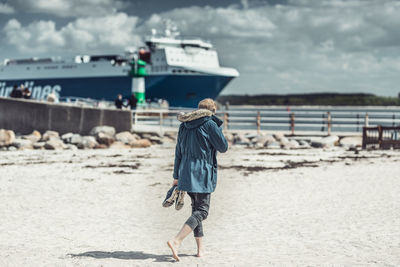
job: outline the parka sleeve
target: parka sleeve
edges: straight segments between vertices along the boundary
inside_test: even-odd
[[[182,156],[180,146],[181,139],[182,123],[181,125],[178,132],[177,142],[175,152],[175,160],[174,165],[173,178],[175,179],[179,179],[178,175],[179,169],[180,164]]]
[[[227,141],[224,136],[220,127],[219,128],[215,122],[209,124],[209,139],[213,147],[218,151],[222,153],[226,152],[228,148],[228,144]]]

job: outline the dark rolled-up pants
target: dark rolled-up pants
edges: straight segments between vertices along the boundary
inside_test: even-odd
[[[186,224],[192,229],[195,237],[201,237],[204,235],[203,230],[202,221],[206,219],[207,218],[210,204],[210,201],[211,193],[196,193],[188,192],[188,194],[191,198],[192,214],[185,223]]]

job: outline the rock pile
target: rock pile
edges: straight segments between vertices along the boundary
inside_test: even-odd
[[[225,135],[230,145],[240,145],[248,147],[256,148],[285,149],[292,149],[321,148],[327,148],[335,146],[341,146],[349,148],[361,147],[362,140],[362,136],[345,137],[341,139],[337,136],[332,135],[325,137],[315,137],[311,136],[307,137],[300,137],[298,136],[288,137],[281,133],[271,134],[263,133],[259,134],[249,133],[229,133]]]
[[[58,132],[52,131],[46,131],[43,135],[37,131],[35,131],[28,135],[16,136],[14,132],[9,130],[0,129],[0,150],[46,149],[51,150],[72,149],[70,150],[83,149],[101,149],[110,148],[114,149],[137,148],[145,148],[157,144],[176,143],[177,132],[166,132],[162,137],[156,133],[132,133],[127,131],[116,133],[115,128],[108,126],[99,126],[92,129],[88,136],[84,136],[74,133],[67,133],[60,136]],[[327,148],[335,146],[342,146],[348,148],[353,148],[360,147],[362,140],[361,136],[345,137],[341,139],[337,136],[317,137],[288,137],[281,133],[270,134],[264,133],[259,134],[253,133],[245,133],[241,132],[237,133],[229,132],[225,136],[229,144],[254,148],[281,149],[303,149],[315,147],[316,148]]]
[[[175,134],[167,134],[163,137],[159,137],[157,133],[132,133],[127,131],[125,132],[116,133],[115,128],[108,126],[99,126],[94,128],[93,128],[88,136],[84,136],[74,133],[67,133],[60,136],[58,132],[49,130],[42,134],[38,131],[34,131],[28,135],[16,135],[13,131],[9,130],[0,129],[0,150],[7,150],[12,151],[16,150],[33,149],[61,150],[68,149],[74,150],[81,149],[99,149],[110,148],[114,149],[129,148],[144,148],[152,146],[153,144],[174,143],[175,141]]]

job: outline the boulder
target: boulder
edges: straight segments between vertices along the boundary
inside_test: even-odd
[[[16,138],[12,144],[12,146],[16,147],[18,149],[33,149],[33,145],[32,141],[31,141],[27,139],[17,138],[17,140]]]
[[[274,136],[273,137],[278,141],[282,141],[280,140],[286,138],[284,134],[282,133],[276,133],[272,135]]]
[[[78,150],[78,147],[76,145],[72,144],[67,144],[66,147],[66,149],[76,151],[74,150]]]
[[[143,133],[139,136],[141,136],[141,139],[149,139],[153,137],[154,136],[156,136],[156,134],[147,133]]]
[[[35,136],[41,138],[42,136],[40,132],[36,130],[35,130],[30,134]]]
[[[97,134],[102,133],[103,133],[110,136],[114,136],[116,132],[115,128],[111,126],[96,126],[90,131],[90,135],[93,136],[97,136]]]
[[[136,141],[137,140],[138,140],[143,138],[139,137],[141,136],[135,133],[132,133],[132,134]]]
[[[156,136],[161,137],[165,134],[164,133],[160,134],[162,133],[155,131],[153,132],[146,132],[138,133],[141,137],[143,139],[148,139],[153,136]]]
[[[233,134],[228,132],[229,133],[225,133],[224,135],[228,143],[233,144],[233,143],[235,139],[234,135]]]
[[[254,148],[258,149],[263,148],[264,148],[264,145],[261,143],[258,142],[254,144]]]
[[[287,140],[289,141],[285,144],[284,148],[289,149],[296,149],[300,147],[299,143],[296,140],[292,139],[291,140]]]
[[[53,139],[60,139],[59,133],[55,131],[51,131],[49,130],[47,131],[43,134],[43,135],[41,140],[45,142],[50,140]]]
[[[0,129],[0,147],[4,146],[8,146],[12,144],[14,142],[15,138],[15,134],[12,130],[8,130]]]
[[[83,136],[82,138],[82,142],[78,144],[77,145],[79,149],[90,149],[95,148],[98,144],[95,138],[96,137],[90,136]]]
[[[251,140],[253,144],[261,144],[263,147],[266,143],[271,142],[275,142],[275,140],[272,135],[265,135],[262,134],[258,135]]]
[[[70,132],[69,133],[63,134],[61,137],[62,140],[66,143],[70,143],[71,139],[74,134],[75,133]]]
[[[275,143],[277,142],[273,136],[274,135],[268,134],[264,136],[263,135],[264,141],[264,146],[269,146],[267,145],[271,143]]]
[[[280,143],[275,141],[276,142],[271,142],[266,144],[265,147],[269,149],[280,149],[281,147]]]
[[[170,137],[163,136],[161,140],[163,144],[168,143],[174,143],[177,141],[175,139],[171,139]]]
[[[46,142],[45,143],[44,148],[50,150],[60,150],[64,149],[64,144],[61,139],[51,139]]]
[[[161,138],[157,136],[153,136],[149,138],[150,142],[153,144],[161,144],[163,143],[162,138]]]
[[[280,136],[279,139],[277,139],[279,142],[281,146],[281,147],[288,148],[291,146],[289,139],[284,136]]]
[[[257,133],[247,133],[243,135],[248,139],[251,140],[259,136]]]
[[[37,142],[33,144],[33,148],[36,149],[44,149],[45,143],[46,142]]]
[[[311,145],[312,147],[321,148],[325,148],[334,146],[338,143],[339,139],[339,137],[337,136],[331,135],[333,136],[323,137],[325,138],[316,139],[312,140]]]
[[[240,133],[235,136],[235,140],[234,143],[240,145],[250,145],[251,143],[249,139],[245,137],[245,135]]]
[[[169,132],[165,132],[164,135],[164,136],[169,138],[174,141],[176,141],[177,136],[177,132],[172,132],[173,131]]]
[[[75,145],[76,145],[82,142],[82,136],[78,134],[73,134],[70,139],[70,142],[68,143]]]
[[[131,148],[130,146],[125,144],[125,143],[118,141],[115,142],[108,148],[113,149],[127,149]]]
[[[42,137],[40,133],[41,132],[39,132],[35,130],[31,134],[23,136],[21,137],[24,139],[30,140],[33,144],[34,143],[38,142],[41,138]]]
[[[115,141],[112,135],[109,135],[105,133],[101,132],[100,132],[96,134],[96,139],[99,144],[104,144],[108,146],[109,146]]]
[[[96,149],[106,149],[109,147],[105,144],[98,144],[93,148]]]
[[[116,133],[115,140],[123,143],[126,144],[130,145],[131,144],[135,141],[139,139],[134,135],[131,133],[127,131],[124,132]]]
[[[131,147],[138,148],[146,148],[151,146],[151,144],[150,140],[146,139],[139,139],[141,140],[136,140],[131,146]]]
[[[304,148],[302,149],[311,148],[310,143],[304,140],[300,140],[298,141],[299,145],[299,148]]]
[[[350,148],[361,147],[362,145],[362,136],[353,136],[349,137],[345,137],[341,139],[340,140],[340,145],[346,147]]]
[[[9,146],[8,149],[8,151],[16,151],[17,149],[17,148],[13,146]]]

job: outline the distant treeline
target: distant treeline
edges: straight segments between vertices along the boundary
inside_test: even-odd
[[[376,96],[372,94],[350,94],[328,93],[318,93],[314,94],[301,94],[279,95],[222,95],[217,98],[217,101],[223,105],[229,101],[229,105],[333,105],[338,106],[342,105],[359,106],[364,106],[368,105],[373,106],[385,106],[389,105],[398,106],[400,105],[400,97],[386,97]]]

